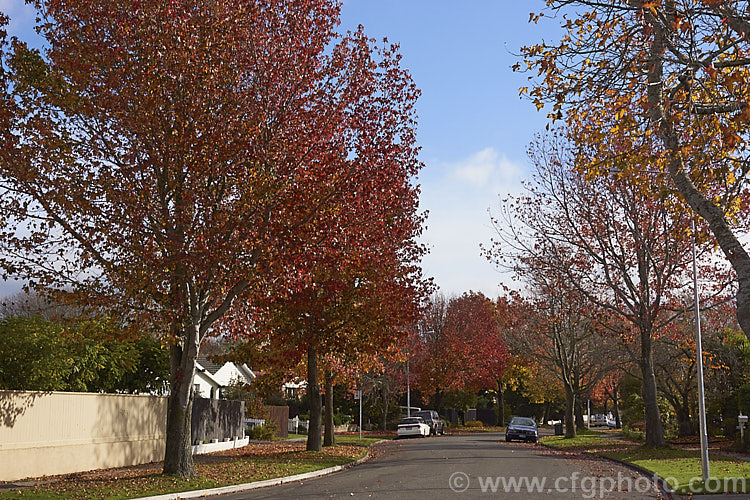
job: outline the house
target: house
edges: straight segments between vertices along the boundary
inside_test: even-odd
[[[204,355],[198,355],[196,362],[196,374],[193,382],[196,395],[207,398],[216,399],[220,398],[222,388],[227,386],[234,382],[239,381],[243,383],[250,384],[256,377],[255,373],[245,364],[237,365],[232,362],[226,362],[222,365],[212,362]]]
[[[307,387],[307,381],[296,377],[282,383],[280,386],[280,392],[282,397],[288,399],[299,399],[306,393]],[[254,376],[259,377],[264,375],[268,372],[260,371],[256,371]]]
[[[307,386],[307,382],[304,380],[296,382],[292,381],[285,382],[282,386],[282,393],[287,399],[291,399],[295,398],[299,399],[302,395],[306,393]]]

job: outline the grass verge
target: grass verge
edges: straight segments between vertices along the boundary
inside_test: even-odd
[[[561,450],[588,452],[597,453],[603,451],[612,449],[629,448],[635,445],[629,442],[606,438],[604,433],[599,431],[583,430],[578,432],[575,438],[566,438],[563,436],[548,436],[541,439],[542,443],[547,446]]]
[[[743,493],[750,492],[750,462],[737,458],[713,454],[709,454],[710,479],[705,483],[701,477],[701,460],[699,451],[667,447],[656,449],[644,446],[639,446],[631,449],[613,452],[602,453],[602,455],[636,465],[653,472],[669,483],[672,489],[678,494],[735,493]]]
[[[667,482],[677,494],[696,494],[743,493],[750,492],[750,462],[742,459],[711,453],[709,461],[711,479],[704,483],[701,477],[700,452],[673,447],[650,448],[633,442],[607,438],[603,433],[588,431],[568,440],[562,436],[551,436],[541,439],[542,444],[560,450],[590,453],[631,464],[656,474]]]
[[[482,433],[491,433],[504,432],[505,427],[499,426],[472,426],[468,427],[464,426],[455,426],[457,427],[446,428],[447,433],[459,434]]]
[[[360,440],[358,435],[336,435],[336,445],[361,446],[368,447],[373,444],[379,441],[386,439],[391,439],[395,436],[369,436],[363,435],[363,438]]]
[[[296,443],[274,443],[259,445],[250,445],[244,448],[195,457],[196,474],[194,478],[186,479],[162,475],[160,471],[161,464],[68,475],[48,484],[0,494],[0,499],[32,499],[47,500],[70,499],[97,499],[116,500],[203,489],[253,482],[298,474],[350,463],[366,455],[367,449],[361,446],[343,445],[327,448],[320,452],[304,452],[304,445]]]

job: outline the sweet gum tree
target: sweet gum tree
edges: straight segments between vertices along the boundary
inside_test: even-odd
[[[623,175],[633,177],[647,190],[654,182],[665,190],[676,190],[690,209],[702,217],[736,274],[737,319],[745,334],[750,336],[750,255],[739,237],[748,226],[748,140],[750,136],[750,87],[748,80],[750,65],[750,23],[746,2],[735,0],[547,0],[547,10],[560,19],[565,33],[559,43],[534,45],[522,48],[524,63],[517,66],[532,71],[532,87],[523,89],[541,109],[546,103],[552,104],[551,118],[561,119],[589,144],[600,143],[602,147],[581,166],[590,176],[609,175],[613,160],[633,158],[638,160],[623,167]],[[638,171],[645,168],[665,172],[665,176],[644,178]],[[536,23],[543,14],[530,16]]]
[[[413,367],[417,384],[424,394],[432,394],[435,407],[440,411],[445,393],[464,391],[476,392],[483,389],[493,389],[505,370],[510,356],[500,334],[500,322],[495,304],[481,293],[469,291],[458,297],[447,298],[438,294],[433,296],[428,305],[419,326],[419,336],[413,353],[415,362]]]
[[[1,265],[9,274],[29,278],[35,287],[69,287],[80,301],[127,309],[132,317],[162,331],[170,347],[171,377],[164,473],[193,475],[190,428],[195,360],[203,340],[232,310],[285,283],[292,289],[338,240],[342,219],[334,217],[376,185],[379,172],[397,170],[407,179],[419,169],[414,142],[413,104],[418,94],[393,47],[378,48],[359,31],[342,37],[336,34],[340,4],[333,0],[171,0],[167,2],[35,0],[46,45],[43,53],[3,36],[0,108],[0,212],[3,218]],[[249,326],[234,322],[226,326],[247,332]]]
[[[673,209],[668,197],[663,199],[647,190],[631,178],[597,177],[588,180],[575,168],[584,144],[571,145],[566,136],[558,132],[540,139],[530,148],[530,157],[536,166],[535,179],[527,185],[527,194],[506,200],[498,217],[493,222],[498,236],[487,256],[499,265],[509,267],[527,282],[544,284],[545,296],[551,291],[571,295],[557,303],[580,303],[574,298],[577,294],[592,305],[592,316],[627,345],[633,345],[634,360],[639,366],[643,383],[642,393],[645,404],[646,444],[656,447],[665,443],[659,414],[657,384],[654,368],[654,345],[670,325],[693,304],[685,300],[691,289],[691,240],[685,236],[690,216],[683,211]],[[721,294],[726,280],[714,266],[707,266],[698,277],[714,285],[713,294]],[[623,165],[625,159],[612,166]]]

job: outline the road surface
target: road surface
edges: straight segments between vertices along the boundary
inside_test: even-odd
[[[550,451],[536,444],[506,443],[501,434],[475,434],[462,436],[448,436],[403,440],[385,444],[374,459],[345,471],[312,480],[217,497],[223,500],[258,499],[396,499],[420,500],[509,498],[518,499],[540,498],[559,499],[600,498],[621,499],[663,498],[654,490],[650,478],[641,476],[629,469],[600,459],[572,457]]]

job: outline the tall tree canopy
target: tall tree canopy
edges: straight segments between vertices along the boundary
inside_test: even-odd
[[[750,22],[746,3],[738,0],[548,0],[548,10],[560,17],[565,34],[558,44],[541,43],[521,49],[527,69],[539,71],[531,89],[524,88],[539,108],[552,103],[551,117],[564,119],[569,127],[591,144],[598,143],[600,148],[580,167],[593,175],[610,175],[611,163],[626,159],[622,174],[638,180],[647,189],[654,183],[664,190],[676,190],[691,209],[705,219],[719,246],[737,274],[737,318],[746,335],[750,336],[750,254],[739,238],[748,223],[748,188],[750,124]],[[640,175],[644,165],[650,170],[661,170],[669,175],[658,177]],[[537,23],[544,14],[531,17]]]
[[[171,343],[171,386],[164,471],[191,476],[190,421],[195,360],[203,340],[238,303],[244,306],[270,290],[297,287],[330,250],[346,240],[346,248],[366,244],[357,230],[355,206],[372,204],[375,189],[386,195],[393,185],[378,182],[383,174],[407,184],[420,168],[414,143],[414,103],[418,94],[394,47],[377,48],[360,30],[342,37],[336,34],[340,5],[336,0],[176,0],[167,2],[36,0],[47,48],[41,53],[3,36],[0,108],[0,212],[2,216],[2,267],[41,286],[71,288],[82,300],[113,303],[131,311],[132,317],[163,331]]]
[[[424,394],[433,394],[436,407],[440,410],[443,397],[446,391],[475,391],[494,388],[504,372],[509,356],[500,334],[500,321],[495,304],[481,293],[467,292],[460,296],[447,299],[441,295],[435,295],[428,306],[420,328],[419,341],[413,354],[417,361],[415,371],[418,385]]]
[[[505,220],[494,220],[499,238],[487,256],[500,264],[507,263],[529,283],[543,283],[546,293],[570,290],[572,296],[578,294],[594,306],[600,323],[611,323],[609,328],[626,342],[638,346],[636,358],[642,374],[644,400],[646,404],[646,443],[652,446],[661,446],[664,440],[659,414],[653,356],[653,344],[668,326],[686,310],[691,282],[691,240],[685,236],[690,221],[684,212],[671,210],[669,200],[656,198],[652,192],[644,192],[636,182],[627,178],[600,177],[588,180],[575,168],[580,158],[563,135],[550,134],[532,146],[530,157],[537,167],[535,181],[528,184],[528,194],[506,202],[502,209]],[[718,272],[710,275],[720,293],[723,281]],[[606,315],[611,315],[619,321],[602,321]]]

